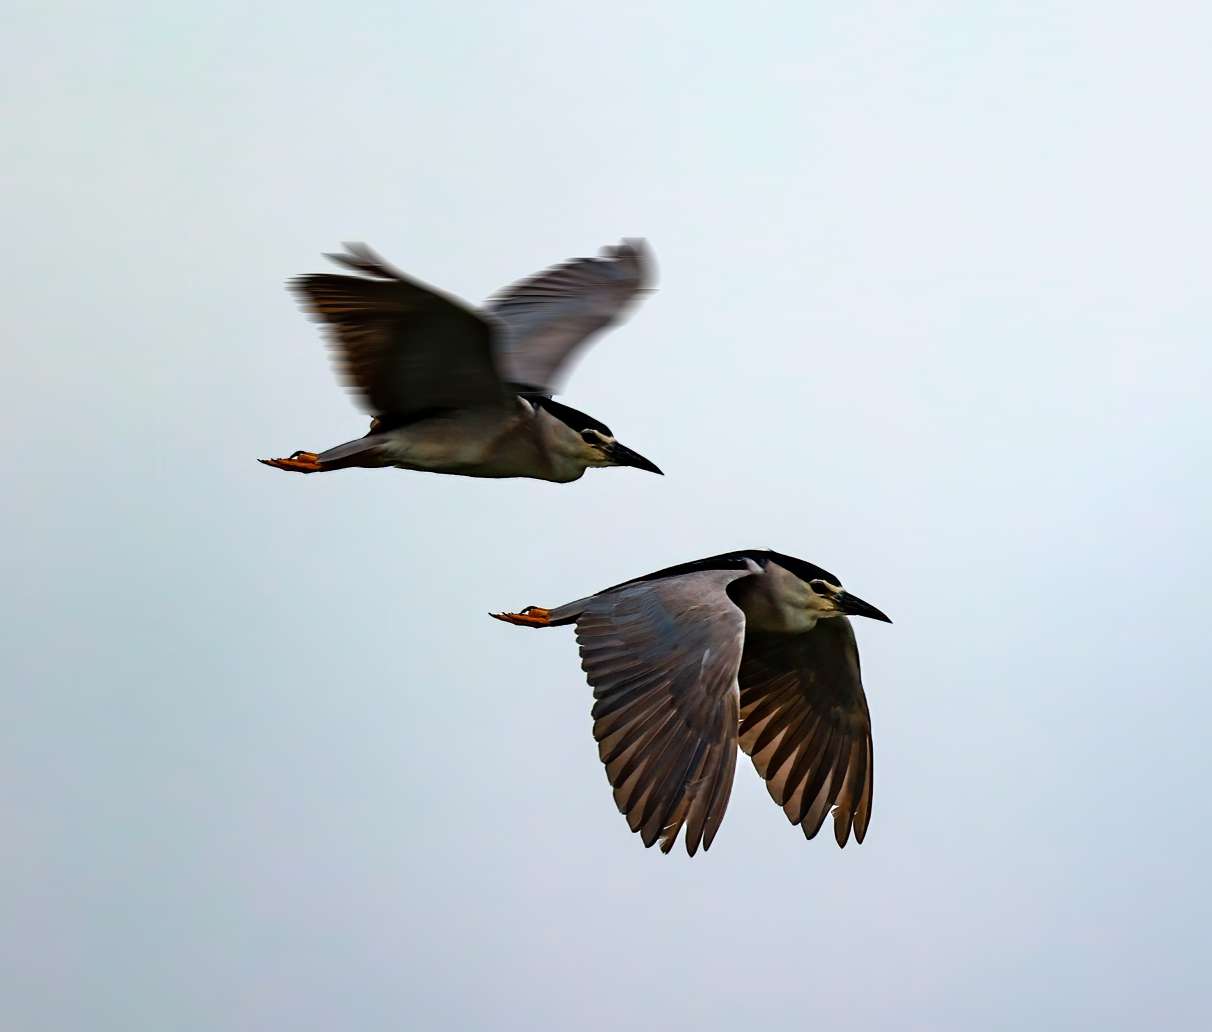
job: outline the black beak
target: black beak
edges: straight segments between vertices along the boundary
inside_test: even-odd
[[[844,590],[834,598],[841,611],[848,615],[861,616],[888,623],[892,623],[891,619],[875,607]]]
[[[607,455],[616,465],[633,467],[663,476],[662,470],[653,463],[636,452],[616,442],[608,446]]]

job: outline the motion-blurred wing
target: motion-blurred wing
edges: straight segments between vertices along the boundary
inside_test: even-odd
[[[289,284],[311,316],[327,326],[340,376],[358,394],[372,414],[405,418],[434,410],[505,403],[508,393],[495,367],[492,344],[493,327],[464,304],[402,274],[364,245],[348,244],[346,253],[329,257],[372,278],[322,274],[304,275]]]
[[[497,353],[505,380],[532,393],[554,394],[568,371],[570,356],[591,337],[624,317],[639,293],[651,283],[654,271],[650,253],[643,239],[626,239],[619,246],[603,248],[602,257],[576,259],[554,267],[502,290],[485,305],[486,311],[503,325]]]
[[[739,674],[741,709],[740,746],[750,755],[772,798],[810,839],[816,835],[830,809],[834,808],[834,832],[839,846],[846,845],[852,826],[856,841],[863,842],[870,820],[873,782],[873,756],[869,713],[861,681],[858,651],[851,623],[844,616],[822,619],[806,634],[783,634],[751,631],[747,634]]]
[[[703,572],[626,586],[585,599],[575,621],[583,666],[594,689],[594,734],[618,807],[647,847],[660,840],[662,851],[670,851],[684,825],[686,849],[692,856],[700,844],[708,849],[724,816],[735,771],[739,702],[737,671],[743,646],[744,616],[725,593],[727,584],[748,574],[748,570]]]

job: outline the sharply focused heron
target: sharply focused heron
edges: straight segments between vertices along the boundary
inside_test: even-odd
[[[647,847],[659,841],[663,852],[671,850],[683,827],[688,854],[710,846],[724,815],[732,785],[738,745],[749,755],[774,800],[811,840],[832,810],[836,842],[844,848],[852,829],[857,842],[864,840],[871,814],[873,771],[871,729],[854,632],[846,614],[892,622],[881,611],[844,590],[836,576],[808,562],[773,551],[750,549],[681,564],[624,583],[554,609],[530,607],[519,613],[492,614],[512,624],[535,627],[575,624],[583,667],[594,690],[593,731],[619,809]]]
[[[355,467],[392,467],[489,478],[522,477],[565,483],[579,479],[589,467],[629,466],[661,474],[652,462],[618,442],[606,424],[551,399],[571,356],[586,340],[621,319],[652,280],[652,261],[643,240],[628,240],[603,250],[601,257],[568,261],[504,289],[479,311],[403,274],[364,245],[346,245],[346,253],[327,256],[362,276],[307,274],[290,283],[308,312],[328,327],[340,370],[374,416],[366,436],[317,453],[297,450],[291,457],[259,460],[275,468],[308,473]]]

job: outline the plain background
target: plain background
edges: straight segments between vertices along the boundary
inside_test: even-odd
[[[0,38],[4,84],[3,713],[0,723],[0,1024],[17,1032],[420,1029],[1195,1027],[1208,1017],[1209,541],[1211,18],[1203,4],[653,3],[70,4],[29,0],[8,8]],[[570,633],[530,634],[487,619],[488,610],[560,602],[670,563],[743,546],[773,546],[826,566],[897,622],[857,626],[877,742],[874,823],[863,847],[803,841],[742,760],[726,822],[709,855],[646,852],[615,812],[590,734],[589,700]],[[281,287],[344,240],[366,240],[412,273],[474,301],[529,272],[630,235],[648,236],[660,262],[660,291],[581,363],[566,396],[668,472],[593,471],[570,487],[361,470],[308,479],[267,470],[253,460],[357,437],[366,423],[334,383],[320,338]]]

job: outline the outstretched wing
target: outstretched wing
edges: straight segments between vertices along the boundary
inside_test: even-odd
[[[772,798],[809,839],[816,835],[832,807],[834,814],[834,833],[839,846],[845,846],[853,826],[856,841],[863,842],[869,823],[872,803],[873,763],[870,717],[861,681],[858,651],[852,627],[844,616],[820,620],[812,630],[801,635],[748,631],[739,673],[741,713],[740,746],[750,755]]]
[[[340,375],[373,414],[404,419],[434,410],[504,403],[509,394],[496,369],[492,343],[493,327],[470,308],[391,267],[365,245],[346,244],[347,253],[327,256],[371,278],[324,274],[304,275],[289,283],[307,312],[328,328]]]
[[[642,239],[626,239],[619,246],[602,248],[602,257],[576,259],[554,267],[504,289],[488,301],[484,309],[503,325],[498,356],[505,380],[531,393],[554,394],[567,372],[571,355],[592,336],[623,318],[639,293],[651,283],[654,273],[650,251]]]
[[[745,617],[725,592],[729,583],[750,573],[748,569],[702,572],[624,586],[579,602],[576,623],[583,667],[594,690],[594,734],[618,807],[647,847],[660,840],[662,851],[669,852],[685,825],[685,844],[689,854],[709,847],[724,816],[735,771],[739,704],[737,673],[743,646]]]

